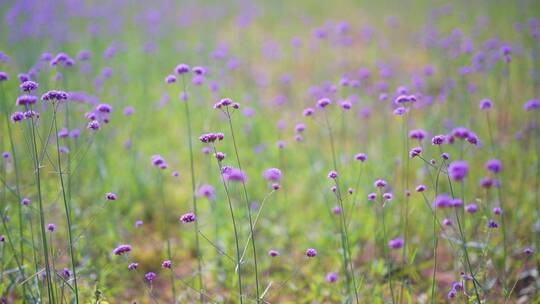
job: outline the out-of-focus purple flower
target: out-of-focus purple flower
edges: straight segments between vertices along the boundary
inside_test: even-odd
[[[491,229],[498,228],[498,224],[495,220],[491,219],[489,219],[488,222],[487,226],[489,227],[487,228],[493,228]]]
[[[327,106],[331,104],[331,100],[328,98],[323,98],[317,101],[317,107],[318,107],[322,109],[326,108]]]
[[[180,221],[184,223],[190,223],[195,221],[196,219],[196,215],[194,213],[190,212],[184,214],[180,217]]]
[[[306,251],[306,256],[309,257],[315,257],[317,254],[317,250],[313,248],[308,248]]]
[[[398,238],[393,239],[388,242],[388,244],[389,248],[394,249],[399,249],[403,247],[404,245],[404,241],[403,239],[398,237]]]
[[[190,67],[186,64],[180,64],[176,66],[175,71],[178,74],[185,74],[189,72],[190,71]]]
[[[491,100],[489,99],[483,99],[480,103],[479,108],[482,110],[489,110],[492,106],[493,105]]]
[[[409,157],[412,158],[413,158],[417,156],[421,155],[422,151],[422,148],[420,147],[416,147],[412,148],[409,152]]]
[[[307,116],[305,117],[311,116],[314,112],[315,111],[311,108],[307,108],[303,110],[303,116]]]
[[[175,83],[177,80],[176,76],[171,74],[172,75],[167,75],[165,78],[165,83],[170,84]]]
[[[448,167],[448,173],[451,178],[456,181],[461,181],[465,178],[468,173],[469,168],[467,162],[465,161],[459,160],[451,163]]]
[[[20,95],[16,100],[16,105],[21,106],[26,106],[35,104],[37,101],[37,97],[30,95]]]
[[[496,215],[501,215],[502,213],[502,209],[499,207],[494,207],[492,210],[492,212]]]
[[[415,190],[418,192],[423,192],[427,189],[425,185],[418,185]]]
[[[147,272],[144,276],[145,280],[151,283],[151,282],[155,280],[157,276],[154,272]]]
[[[162,268],[167,269],[171,269],[172,267],[172,262],[170,260],[166,260],[162,262]]]
[[[370,201],[374,201],[376,199],[377,195],[376,193],[369,193],[368,196],[368,200]]]
[[[409,133],[409,137],[412,139],[417,139],[415,140],[421,141],[427,136],[427,132],[421,129],[414,129],[416,130],[411,130]]]
[[[385,180],[381,179],[377,179],[374,183],[374,186],[378,188],[382,188],[386,186],[387,184]]]
[[[133,271],[137,269],[138,267],[138,263],[134,262],[132,264],[131,262],[128,266],[128,270],[130,271]]]
[[[132,250],[132,246],[127,244],[122,244],[113,249],[113,254],[116,255],[122,255],[131,251]]]
[[[338,173],[335,171],[330,171],[327,176],[328,176],[328,178],[332,179],[336,179],[338,177]]]
[[[359,154],[355,154],[354,158],[359,161],[364,162],[368,159],[367,158],[366,154],[362,153],[357,153]]]
[[[281,170],[280,170],[276,168],[271,168],[264,171],[263,176],[267,181],[276,182],[280,181],[280,180],[282,176]]]
[[[56,225],[52,223],[51,223],[47,225],[47,230],[51,232],[54,232],[56,229]]]
[[[271,249],[273,250],[269,250],[268,255],[272,257],[276,257],[280,255],[279,251],[275,250]]]
[[[0,82],[6,81],[9,80],[9,76],[6,72],[2,71],[0,71]]]
[[[42,95],[41,98],[42,100],[47,101],[59,101],[66,100],[68,99],[68,95],[66,92],[57,90],[50,90]]]
[[[473,203],[469,203],[471,204],[466,205],[465,210],[466,212],[471,213],[476,213],[478,209],[477,205]]]
[[[215,190],[213,186],[206,184],[204,185],[203,185],[199,188],[198,193],[199,196],[209,198],[207,199],[213,200],[215,197]]]
[[[527,101],[523,106],[525,111],[529,111],[534,110],[540,108],[540,99],[534,99]]]
[[[100,124],[97,120],[94,120],[90,121],[87,125],[87,129],[95,130],[99,130],[100,128]]]
[[[20,89],[25,92],[31,92],[35,90],[39,87],[39,84],[33,81],[28,80],[20,84]]]
[[[328,283],[333,283],[337,281],[338,277],[337,273],[333,272],[328,272],[330,273],[327,273],[325,278]]]
[[[502,164],[500,160],[496,159],[491,159],[486,162],[485,165],[486,170],[490,171],[496,174],[499,173],[502,169]]]
[[[246,182],[247,178],[246,174],[242,171],[239,169],[234,168],[230,167],[223,167],[222,172],[223,177],[226,181],[241,182]]]
[[[113,201],[117,200],[117,195],[115,193],[109,192],[107,193],[106,194],[106,199],[109,200]]]
[[[69,278],[71,276],[71,272],[68,268],[64,268],[62,271],[62,276],[65,278]]]

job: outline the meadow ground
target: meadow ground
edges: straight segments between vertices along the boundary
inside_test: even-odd
[[[0,287],[2,303],[540,303],[540,217],[540,2],[536,1],[272,1],[157,1],[9,0],[0,2],[0,213]]]

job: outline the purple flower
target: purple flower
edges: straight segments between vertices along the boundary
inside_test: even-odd
[[[336,206],[332,208],[332,210],[333,214],[337,215],[341,214],[341,210],[342,211],[340,207],[338,206]]]
[[[524,109],[525,111],[529,111],[534,110],[540,108],[540,99],[532,99],[534,100],[530,100],[524,104]]]
[[[496,215],[501,215],[502,213],[502,209],[499,207],[494,207],[492,210],[492,212]]]
[[[39,84],[35,82],[29,80],[20,84],[20,89],[25,92],[30,92],[36,90],[39,86]]]
[[[382,188],[386,186],[387,184],[385,180],[381,179],[377,179],[374,183],[374,186],[378,188]]]
[[[337,273],[333,272],[328,272],[330,273],[327,273],[325,278],[328,283],[333,283],[337,281],[338,277]]]
[[[415,140],[421,141],[427,136],[427,132],[421,129],[414,129],[416,130],[411,130],[409,133],[409,137],[412,139],[417,139]]]
[[[196,66],[192,68],[193,73],[195,73],[197,75],[204,75],[206,72],[204,68],[200,66]]]
[[[202,197],[206,197],[206,198],[211,200],[215,198],[215,190],[213,186],[206,184],[200,187],[198,191],[198,195]]]
[[[302,123],[300,123],[295,126],[295,131],[296,133],[300,133],[304,131],[305,129],[305,125]]]
[[[450,219],[446,218],[444,218],[442,224],[445,226],[452,226],[452,221]]]
[[[111,106],[108,104],[99,104],[96,106],[96,110],[102,113],[111,113],[112,111],[112,106]]]
[[[66,92],[57,90],[50,90],[42,95],[41,98],[42,100],[47,101],[57,101],[66,100],[68,99],[68,95]]]
[[[489,110],[492,106],[492,101],[488,99],[483,99],[480,103],[479,108],[482,110]]]
[[[221,152],[217,151],[219,152],[214,153],[214,157],[219,161],[220,161],[220,162],[224,160],[226,156],[225,153]]]
[[[56,229],[56,225],[52,223],[51,223],[47,225],[47,230],[51,232],[54,232]]]
[[[330,99],[326,98],[323,98],[317,101],[317,107],[321,108],[322,109],[323,109],[329,105],[331,104],[331,103]],[[307,116],[306,114],[305,116]]]
[[[448,173],[451,178],[456,181],[462,181],[468,173],[468,165],[466,161],[458,160],[460,161],[455,161],[451,163],[448,167]]]
[[[17,112],[12,113],[11,118],[10,116],[11,121],[15,122],[19,122],[25,119],[25,117],[24,113],[20,112],[17,111]]]
[[[180,221],[184,223],[190,223],[195,221],[196,219],[196,215],[194,213],[190,212],[184,214],[180,217]]]
[[[368,196],[368,200],[370,201],[374,201],[376,199],[377,195],[376,193],[369,193]]]
[[[416,191],[419,192],[424,192],[426,190],[426,186],[424,185],[419,185],[416,187]]]
[[[223,167],[222,172],[222,174],[223,178],[227,181],[242,182],[246,182],[247,178],[246,174],[242,171],[239,169],[234,168],[230,167]]]
[[[344,110],[350,110],[352,107],[352,105],[350,101],[346,100],[345,100],[341,102],[340,105]]]
[[[485,167],[487,170],[492,172],[496,174],[500,172],[502,169],[502,164],[500,160],[496,159],[490,159],[492,160],[488,160],[485,164]]]
[[[75,139],[80,137],[80,130],[78,129],[72,129],[70,132],[69,136],[72,138],[76,138]]]
[[[387,201],[391,201],[393,197],[392,193],[386,192],[388,193],[384,193],[383,196],[383,198]]]
[[[420,147],[416,147],[412,148],[409,152],[410,159],[411,158],[413,158],[420,155],[422,152],[422,148]]]
[[[314,112],[315,111],[311,108],[307,108],[303,110],[303,116],[311,116]]]
[[[170,260],[166,260],[162,262],[162,268],[169,269],[171,269],[172,266],[172,262]]]
[[[22,95],[18,97],[16,101],[16,105],[21,106],[26,106],[35,104],[37,100],[37,97],[30,95]]]
[[[165,163],[165,161],[161,155],[156,154],[151,156],[151,161],[152,165],[160,167],[158,166],[160,166]]]
[[[117,200],[117,195],[115,193],[109,192],[107,193],[106,194],[106,199],[109,200],[113,201]]]
[[[94,120],[90,121],[87,125],[87,129],[95,130],[99,130],[100,128],[100,124],[97,120]]]
[[[279,182],[282,176],[282,171],[276,168],[269,168],[271,169],[267,169],[263,174],[263,177],[268,181],[275,182]]]
[[[408,111],[405,107],[400,107],[396,108],[393,112],[394,115],[400,116],[404,114]]]
[[[336,179],[338,176],[337,172],[335,171],[330,171],[328,174],[328,178],[332,179]]]
[[[145,223],[141,220],[136,220],[135,223],[135,227],[139,227],[143,225]]]
[[[466,205],[465,210],[466,212],[471,213],[476,213],[478,209],[477,205],[473,203],[469,203],[471,204]]]
[[[216,141],[216,140],[220,141],[224,139],[224,134],[222,133],[204,133],[206,134],[202,134],[199,138],[200,141],[204,143],[212,143]]]
[[[530,248],[532,247],[527,247],[522,251],[527,255],[532,255],[534,253],[534,249]]]
[[[2,158],[5,159],[9,159],[10,157],[10,153],[5,151],[5,152],[2,153]]]
[[[393,239],[388,242],[388,244],[389,248],[394,249],[398,249],[402,248],[404,244],[404,240],[403,239],[398,237],[398,238]]]
[[[185,74],[189,72],[190,71],[190,67],[186,64],[180,64],[176,66],[175,71],[178,74]]]
[[[62,272],[62,276],[65,278],[69,278],[71,276],[71,272],[68,268],[64,268]]]
[[[437,195],[433,203],[433,207],[438,208],[452,207],[451,206],[451,204],[452,198],[445,194],[441,194]]]
[[[6,72],[0,71],[0,82],[7,81],[9,79],[9,75]]]
[[[354,160],[360,160],[358,161],[364,162],[368,159],[367,158],[366,154],[362,153],[357,153],[359,154],[355,154],[354,158],[356,159]]]
[[[316,249],[312,248],[308,248],[306,251],[306,256],[309,257],[314,257],[318,254],[317,253]]]
[[[271,249],[273,250],[269,250],[268,255],[272,257],[276,257],[280,255],[279,251],[275,250]]]
[[[498,228],[498,224],[495,220],[491,219],[489,219],[488,222],[488,228],[493,228],[491,229]]]
[[[176,76],[171,74],[172,75],[167,75],[165,78],[165,83],[170,84],[175,83],[177,80]]]
[[[122,244],[113,249],[113,254],[116,255],[123,255],[123,254],[131,251],[132,249],[131,245],[126,244]]]
[[[28,198],[23,198],[20,203],[22,204],[20,205],[27,206],[30,204],[31,200]]]
[[[123,109],[123,114],[126,116],[131,116],[134,112],[134,108],[132,106],[128,106]]]
[[[155,280],[157,276],[154,272],[147,272],[144,276],[145,280],[151,283],[151,282]]]
[[[137,269],[138,267],[138,263],[134,262],[132,264],[131,262],[128,266],[128,270],[130,271],[133,271]]]
[[[437,135],[432,138],[432,144],[435,145],[440,145],[444,143],[445,141],[445,135]]]

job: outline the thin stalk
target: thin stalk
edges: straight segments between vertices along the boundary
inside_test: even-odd
[[[222,173],[222,166],[219,160],[216,160],[219,171],[221,178],[226,194],[228,202],[234,232],[236,249],[236,254],[237,260],[236,258],[238,278],[239,288],[239,299],[241,304],[243,303],[242,279],[241,272],[241,263],[240,252],[239,241],[236,223],[234,212],[227,184],[224,177]],[[216,146],[212,145],[215,154],[217,152],[215,147]]]
[[[256,291],[257,303],[261,302],[260,301],[259,283],[258,276],[258,269],[256,247],[256,238],[253,223],[250,205],[246,186],[245,181],[242,181],[243,190],[244,194],[245,201],[245,205],[248,215],[250,227],[251,241],[254,259],[254,269],[255,275]],[[239,154],[235,138],[233,125],[232,124],[232,119],[228,107],[226,107],[226,112],[234,148],[237,162],[240,171],[242,169]]]
[[[197,204],[195,175],[193,155],[192,139],[192,135],[191,116],[190,114],[188,98],[184,102],[184,107],[186,120],[188,143],[190,159],[190,173],[191,177],[192,199],[192,206],[195,214],[198,216]],[[202,276],[202,264],[200,250],[198,228],[198,221],[195,221],[194,230],[195,235],[197,262],[198,272],[199,286],[201,291],[199,300],[202,304],[204,301],[203,293],[202,291],[204,288]],[[182,76],[183,87],[184,95],[185,93],[187,96],[185,80],[185,76]]]
[[[60,154],[60,150],[58,133],[57,118],[58,103],[54,103],[53,106],[54,107],[53,114],[53,122],[55,130],[57,154],[57,161],[58,171],[62,193],[62,194],[66,216],[68,236],[70,257],[73,274],[74,284],[75,297],[76,303],[79,303],[78,286],[77,281],[76,260],[74,248],[73,243],[72,231],[73,229],[71,219],[71,207],[68,200],[66,193],[66,188],[64,184],[64,181],[62,169],[62,164]],[[67,173],[69,176],[70,172]]]
[[[345,211],[338,182],[335,180],[338,199],[340,205],[341,211],[340,215],[341,223],[342,247],[344,258],[343,265],[345,270],[347,285],[348,294],[350,294],[351,282],[352,280],[352,283],[355,295],[356,303],[360,303],[359,302],[356,280],[354,275],[354,271],[348,237],[348,231],[345,220]],[[328,131],[331,148],[332,160],[334,169],[338,172],[336,155],[334,142],[332,130],[329,122],[327,112],[323,110],[326,126]],[[350,263],[350,274],[348,268]]]
[[[383,248],[385,259],[388,263],[389,267],[388,268],[388,278],[390,291],[391,293],[392,303],[395,303],[395,300],[393,287],[392,276],[391,263],[388,250],[388,241],[386,224],[385,215],[385,204],[382,197],[382,191],[379,191],[380,200],[382,212],[383,234]]]
[[[163,177],[162,172],[158,172],[158,181],[162,206],[163,211],[165,212],[163,221],[166,225],[167,212],[167,208],[165,206],[165,199],[163,181]],[[171,291],[173,299],[173,303],[176,303],[176,298],[177,300],[176,294],[175,279],[175,275],[172,266],[170,270],[171,271],[170,275]],[[172,256],[170,238],[167,229],[164,229],[164,236],[166,239],[167,259],[172,261]],[[160,170],[162,169],[157,169]]]
[[[52,280],[50,267],[49,262],[49,253],[47,241],[44,210],[43,203],[41,188],[41,165],[39,164],[38,155],[34,117],[33,115],[30,119],[31,123],[31,136],[33,152],[33,156],[34,164],[36,185],[38,197],[39,214],[40,222],[41,239],[43,248],[43,252],[45,260],[45,265],[49,303],[56,303],[54,297],[52,287]],[[32,110],[32,107],[29,108]]]

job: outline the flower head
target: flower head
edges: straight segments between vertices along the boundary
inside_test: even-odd
[[[394,249],[399,249],[403,247],[404,243],[403,239],[398,237],[398,238],[393,239],[388,242],[388,244],[389,248]]]
[[[126,244],[122,244],[113,249],[113,254],[116,255],[122,255],[131,251],[132,249],[131,245]]]
[[[180,221],[184,223],[190,223],[195,221],[196,219],[196,215],[194,213],[190,212],[184,214],[180,217]]]
[[[466,161],[458,160],[460,161],[455,161],[451,163],[448,167],[448,173],[451,178],[456,181],[461,181],[465,178],[468,173],[469,168],[467,163]]]
[[[308,248],[306,251],[306,256],[309,257],[314,257],[318,254],[317,253],[316,249],[312,248]]]
[[[264,171],[263,176],[267,181],[275,182],[279,182],[282,176],[282,171],[276,168],[271,168]]]

